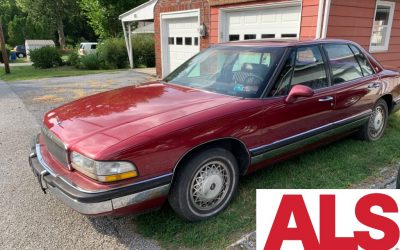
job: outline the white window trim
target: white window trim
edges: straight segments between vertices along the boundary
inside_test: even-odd
[[[389,50],[389,46],[390,42],[392,28],[394,16],[395,8],[395,2],[384,1],[378,0],[376,4],[376,6],[373,19],[373,27],[371,32],[370,43],[370,47],[369,51],[372,53],[381,52],[385,52]],[[388,23],[388,28],[385,39],[385,45],[381,46],[373,46],[372,43],[372,39],[375,22],[376,15],[378,7],[378,5],[390,7],[390,11]]]

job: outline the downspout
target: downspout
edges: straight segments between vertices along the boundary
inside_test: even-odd
[[[321,30],[323,18],[324,4],[324,0],[319,0],[319,2],[318,17],[317,22],[316,39],[320,39],[321,37]]]
[[[324,17],[324,21],[322,31],[322,36],[321,38],[325,39],[327,36],[328,25],[329,21],[330,11],[331,4],[331,0],[326,0],[325,10]]]

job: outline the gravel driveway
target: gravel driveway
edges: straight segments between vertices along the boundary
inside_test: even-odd
[[[147,75],[140,74],[129,71],[119,73],[29,81],[15,82],[8,84],[0,81],[0,166],[1,170],[0,181],[1,196],[0,201],[0,249],[160,249],[156,242],[146,239],[135,233],[135,217],[109,218],[90,218],[80,215],[64,205],[51,195],[44,195],[39,188],[38,184],[31,171],[27,162],[30,142],[33,135],[39,131],[39,125],[44,112],[53,107],[85,95],[141,82],[151,78]]]

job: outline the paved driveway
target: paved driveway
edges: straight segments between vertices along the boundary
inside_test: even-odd
[[[0,249],[160,249],[156,242],[146,239],[135,233],[135,217],[109,218],[88,218],[73,211],[57,200],[51,195],[44,195],[41,191],[29,168],[27,161],[29,150],[30,141],[33,135],[39,131],[39,123],[45,111],[60,104],[85,95],[118,87],[137,83],[146,80],[149,76],[128,71],[120,73],[29,81],[6,84],[0,81],[0,193]]]

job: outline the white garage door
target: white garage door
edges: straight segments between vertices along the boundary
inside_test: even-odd
[[[226,12],[225,17],[226,21],[225,41],[245,40],[273,38],[298,38],[299,36],[301,13],[301,5],[296,6],[273,8],[260,8],[248,10]]]
[[[166,22],[166,32],[164,42],[167,43],[168,56],[166,59],[168,62],[164,65],[168,67],[164,70],[164,74],[168,74],[174,70],[197,53],[199,52],[199,46],[198,17],[189,17],[185,18],[168,19]]]

